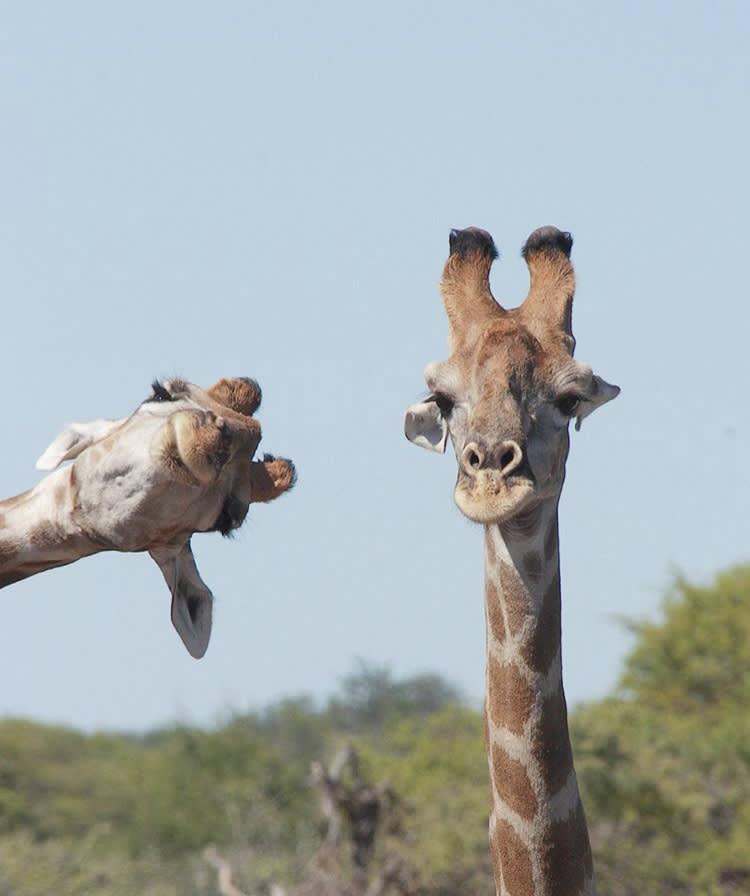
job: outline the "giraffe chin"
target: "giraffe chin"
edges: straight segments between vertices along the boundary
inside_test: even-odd
[[[520,478],[505,484],[501,490],[478,487],[478,483],[469,484],[459,480],[454,490],[454,500],[459,509],[468,519],[484,525],[505,523],[527,510],[535,497],[534,484],[529,480]]]

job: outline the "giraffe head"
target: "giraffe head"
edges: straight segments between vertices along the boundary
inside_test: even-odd
[[[65,475],[53,492],[74,526],[100,550],[149,551],[161,569],[172,594],[172,620],[190,654],[198,658],[205,653],[211,632],[212,594],[197,573],[189,541],[194,532],[219,531],[226,536],[243,523],[250,503],[271,501],[292,486],[296,475],[292,462],[266,455],[261,462],[252,459],[261,438],[260,424],[251,416],[261,403],[260,387],[249,378],[222,379],[206,391],[180,379],[154,383],[150,394],[128,418],[68,425],[37,461],[37,469],[52,470],[65,460],[74,460],[68,470],[53,475]]]
[[[470,519],[485,524],[510,522],[530,512],[543,501],[560,497],[569,445],[568,424],[574,418],[579,429],[582,419],[621,391],[594,374],[588,365],[573,359],[572,304],[576,280],[570,258],[573,237],[552,227],[543,227],[530,235],[522,251],[531,275],[530,291],[521,306],[507,311],[496,302],[489,288],[489,270],[498,253],[490,234],[474,227],[450,233],[450,254],[443,272],[441,290],[450,325],[450,358],[429,364],[424,372],[430,397],[406,410],[405,436],[417,445],[442,452],[450,435],[459,466],[454,496],[459,509]]]

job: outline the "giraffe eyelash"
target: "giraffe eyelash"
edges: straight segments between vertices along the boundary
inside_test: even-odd
[[[152,402],[173,401],[175,400],[174,396],[164,387],[158,379],[155,379],[152,384],[153,393],[146,401]]]
[[[456,402],[451,398],[443,393],[435,392],[431,397],[431,399],[437,406],[444,419],[450,416],[451,413]]]
[[[574,417],[584,399],[581,395],[571,392],[563,395],[557,398],[554,403],[559,412],[567,417]]]

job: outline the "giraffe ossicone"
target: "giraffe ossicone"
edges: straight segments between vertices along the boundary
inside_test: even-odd
[[[407,438],[419,446],[441,452],[451,438],[459,468],[453,496],[462,513],[485,527],[485,599],[487,634],[485,717],[490,784],[490,841],[497,891],[500,896],[578,896],[595,893],[589,838],[575,774],[562,684],[558,508],[569,445],[569,421],[581,421],[620,392],[573,357],[572,306],[576,280],[570,259],[572,236],[551,226],[531,233],[521,252],[530,272],[530,292],[518,308],[505,309],[493,297],[489,283],[490,267],[498,254],[490,234],[475,227],[451,232],[449,257],[442,272],[441,291],[450,326],[450,355],[447,360],[429,363],[424,373],[430,396],[407,409],[404,426]]]
[[[0,502],[0,588],[52,568],[68,564],[101,551],[149,552],[164,576],[172,596],[171,618],[190,655],[200,659],[207,649],[211,632],[213,595],[198,573],[191,547],[192,534],[219,530],[225,536],[243,524],[250,503],[271,501],[293,486],[296,474],[292,461],[267,455],[259,461],[252,460],[261,438],[261,424],[252,416],[260,404],[261,388],[249,378],[224,378],[205,390],[181,379],[153,383],[151,393],[128,418],[69,424],[38,459],[37,468],[50,473],[27,492]]]

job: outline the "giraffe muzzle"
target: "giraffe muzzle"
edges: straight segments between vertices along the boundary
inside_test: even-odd
[[[522,449],[516,440],[503,440],[491,454],[479,441],[472,441],[466,444],[461,453],[459,461],[459,472],[454,493],[455,502],[463,514],[470,519],[483,524],[505,521],[526,509],[535,492],[534,480],[528,473],[528,466]]]

